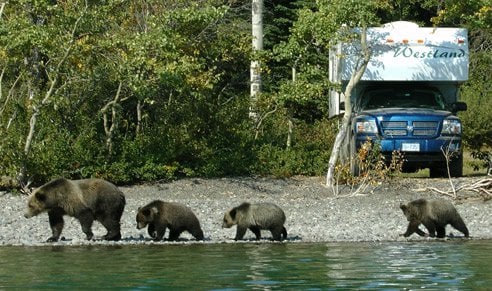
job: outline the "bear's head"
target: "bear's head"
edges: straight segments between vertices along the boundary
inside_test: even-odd
[[[237,220],[236,213],[237,215],[237,210],[238,209],[234,208],[225,213],[224,216],[223,221],[222,228],[229,228],[236,224],[237,224]]]
[[[408,206],[405,204],[401,203],[400,205],[400,209],[402,210],[404,215],[406,216],[408,221],[409,221],[408,210]]]
[[[409,222],[412,221],[418,221],[420,218],[421,209],[422,201],[418,200],[417,201],[413,201],[407,204],[403,204],[403,203],[400,204],[400,208],[403,212]]]
[[[145,227],[150,223],[154,221],[155,218],[158,214],[158,209],[155,207],[145,207],[143,208],[139,207],[138,210],[136,218],[137,225],[137,229],[141,229]]]
[[[229,228],[236,224],[240,223],[240,220],[243,220],[250,215],[250,208],[251,204],[247,202],[244,202],[238,206],[233,208],[226,212],[223,219],[223,223],[222,227],[225,228]]]
[[[25,218],[30,218],[39,214],[45,211],[49,210],[50,206],[49,198],[48,196],[44,191],[40,190],[35,190],[28,200],[27,208],[24,214]]]
[[[62,178],[58,178],[60,179],[55,179],[45,184],[34,190],[28,200],[28,204],[24,216],[28,218],[35,216],[45,211],[48,211],[56,207],[59,207],[61,202],[63,204],[61,197],[64,197],[64,193],[70,192],[70,184],[67,179]]]

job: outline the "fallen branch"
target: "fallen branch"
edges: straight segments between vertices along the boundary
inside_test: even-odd
[[[487,177],[476,181],[472,183],[468,184],[464,184],[464,185],[458,188],[458,191],[462,190],[475,192],[482,195],[486,201],[487,200],[492,199],[492,178]]]
[[[484,201],[492,199],[492,178],[486,177],[469,183],[465,183],[459,186],[454,189],[448,190],[444,190],[433,187],[428,187],[416,189],[415,191],[420,192],[431,191],[457,199],[461,199],[455,195],[459,192],[473,192],[478,194],[483,197]]]

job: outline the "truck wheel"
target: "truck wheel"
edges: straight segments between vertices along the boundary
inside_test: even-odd
[[[446,164],[439,164],[436,166],[431,166],[429,169],[430,174],[430,178],[442,178],[447,176]]]
[[[353,177],[357,177],[360,175],[360,171],[359,162],[357,156],[358,152],[357,151],[355,139],[355,136],[353,136],[350,140],[350,155],[349,159],[350,163],[350,172]]]
[[[463,155],[461,152],[458,157],[451,158],[451,159],[449,163],[449,168],[450,176],[453,177],[461,177],[463,173]],[[444,178],[448,177],[447,167],[446,163],[441,163],[436,166],[430,167],[430,177],[433,178]]]
[[[461,153],[456,157],[451,159],[449,164],[449,168],[451,177],[461,177],[463,174],[463,153]]]

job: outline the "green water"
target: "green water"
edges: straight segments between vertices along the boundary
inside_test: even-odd
[[[371,289],[383,290],[420,289],[444,289],[448,290],[479,289],[485,290],[492,287],[492,241],[462,241],[426,242],[349,243],[319,243],[315,244],[295,243],[262,243],[173,245],[169,244],[130,246],[92,246],[0,247],[0,289],[92,289],[147,290],[151,289],[216,290],[283,290],[287,289],[306,290]]]

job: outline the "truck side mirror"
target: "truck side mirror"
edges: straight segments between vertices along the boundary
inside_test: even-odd
[[[467,109],[467,104],[464,102],[455,102],[451,104],[451,110],[454,114],[455,113],[459,111],[466,111]]]

